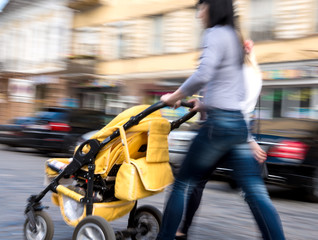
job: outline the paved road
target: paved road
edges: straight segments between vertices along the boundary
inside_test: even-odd
[[[23,213],[27,199],[30,194],[36,194],[43,189],[44,163],[47,158],[31,151],[8,151],[5,147],[0,145],[0,177],[1,181],[0,190],[0,206],[1,210],[0,227],[0,240],[19,240],[23,239],[22,228],[23,230],[24,217]],[[260,239],[260,235],[247,206],[240,196],[238,192],[232,190],[224,183],[214,181],[209,183],[207,188],[204,194],[202,204],[191,230],[189,239],[198,240],[251,240]],[[318,240],[318,204],[303,202],[301,197],[292,194],[288,191],[275,188],[271,188],[270,192],[274,203],[278,210],[282,219],[287,240]],[[47,210],[54,222],[55,227],[54,240],[68,240],[72,238],[73,228],[66,225],[62,219],[58,208],[50,202],[50,193],[43,200],[43,204],[51,207]],[[150,204],[157,207],[162,211],[166,193],[162,193],[157,195],[140,201],[139,205],[146,204]],[[115,231],[124,228],[127,223],[127,217],[124,217],[111,223]]]

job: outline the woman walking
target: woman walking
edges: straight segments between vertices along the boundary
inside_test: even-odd
[[[198,15],[204,24],[205,30],[203,41],[203,49],[198,69],[180,88],[173,93],[162,96],[161,100],[171,106],[178,105],[179,100],[198,92],[204,88],[203,104],[196,100],[193,111],[206,111],[207,119],[199,131],[190,148],[177,176],[164,213],[162,225],[156,240],[173,240],[183,214],[185,191],[188,186],[192,187],[207,178],[224,155],[231,152],[235,161],[235,170],[238,174],[239,182],[247,189],[245,197],[256,203],[255,207],[261,206],[257,203],[263,202],[263,193],[260,198],[254,198],[254,193],[260,190],[261,184],[257,182],[257,188],[252,188],[254,179],[247,178],[245,173],[250,169],[249,161],[254,160],[249,147],[245,147],[248,133],[246,123],[243,116],[241,103],[244,99],[245,93],[243,71],[244,51],[238,36],[234,29],[233,5],[231,0],[200,0],[198,4],[199,11]],[[284,239],[279,218],[275,211],[270,210],[275,217],[279,234],[273,240]],[[266,210],[262,204],[261,209],[250,208],[254,212]],[[267,215],[265,220],[261,220],[264,224],[267,220]]]
[[[261,175],[261,169],[266,159],[266,154],[251,136],[247,139],[248,144],[237,145],[238,149],[233,148],[222,158],[231,169],[235,170],[233,176],[236,181],[238,186],[241,187],[246,200],[249,205],[261,232],[263,239],[267,240],[274,239],[284,239],[280,221],[277,212],[270,199]],[[254,110],[262,85],[261,73],[252,50],[254,44],[249,40],[247,41],[242,41],[245,51],[244,71],[245,89],[246,87],[245,99],[241,104],[246,123],[249,125],[250,120],[250,116]],[[201,181],[194,187],[190,190],[185,211],[184,218],[180,227],[175,236],[175,240],[186,240],[188,231],[192,223],[193,218],[200,204],[204,188],[210,177]],[[251,154],[249,150],[250,147],[254,159],[251,158]],[[246,154],[245,157],[241,154]]]

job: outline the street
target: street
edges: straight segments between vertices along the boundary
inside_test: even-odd
[[[1,183],[0,190],[1,194],[0,201],[1,210],[0,227],[0,240],[19,240],[23,239],[24,210],[26,203],[26,199],[32,194],[36,194],[44,189],[43,181],[44,179],[44,164],[47,157],[33,151],[18,151],[0,145],[0,156],[1,162],[0,175]],[[189,234],[189,239],[200,240],[249,240],[260,239],[260,234],[247,206],[238,191],[230,189],[226,183],[211,181],[208,185],[204,193],[202,203]],[[318,213],[317,204],[302,201],[301,196],[294,195],[288,190],[270,187],[270,194],[282,220],[287,240],[318,240]],[[54,240],[67,240],[72,238],[73,228],[66,225],[62,219],[59,209],[50,202],[50,192],[43,200],[43,205],[49,206],[48,212],[52,218],[55,226]],[[139,201],[139,206],[145,204],[150,204],[162,210],[165,201],[166,193],[162,193]],[[127,221],[127,216],[110,223],[115,231],[125,228]]]

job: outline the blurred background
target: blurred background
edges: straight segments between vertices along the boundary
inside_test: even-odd
[[[66,132],[75,127],[70,124],[56,127],[56,123],[66,120],[65,115],[53,118],[41,112],[61,112],[56,108],[93,110],[106,114],[109,119],[126,109],[137,104],[151,104],[159,100],[161,95],[174,91],[193,73],[197,66],[200,53],[200,44],[203,30],[200,21],[196,16],[196,0],[59,0],[0,0],[0,125],[13,124],[17,125],[28,124],[40,115],[44,117],[30,128],[37,128]],[[263,88],[255,114],[260,124],[256,124],[258,133],[279,135],[286,137],[298,137],[313,132],[313,126],[317,129],[318,107],[318,0],[235,0],[234,5],[244,37],[255,42],[255,54],[263,74]],[[176,111],[167,108],[162,111],[164,116],[170,119],[178,118],[188,110],[180,108]],[[90,122],[86,121],[86,129],[77,132],[81,134],[85,132]]]
[[[117,114],[132,105],[144,103],[150,104],[158,100],[162,94],[174,91],[193,72],[197,65],[202,28],[196,16],[195,0],[73,0],[69,1],[65,0],[0,0],[0,29],[0,124],[4,124],[17,117],[31,116],[40,109],[53,106],[94,109],[103,111],[107,114]],[[235,10],[240,17],[241,24],[246,38],[252,39],[255,43],[256,57],[263,71],[264,83],[263,97],[267,100],[261,110],[261,116],[268,119],[279,117],[283,117],[316,119],[318,102],[318,34],[318,0],[235,0]],[[166,115],[177,115],[167,110]]]
[[[196,17],[196,0],[0,0],[0,145],[10,148],[0,149],[2,163],[6,163],[0,174],[9,183],[17,184],[11,177],[16,177],[16,169],[20,167],[22,176],[27,171],[30,176],[35,176],[32,170],[44,161],[44,157],[36,159],[33,155],[21,154],[11,147],[31,147],[46,153],[60,152],[72,155],[75,146],[88,139],[115,116],[130,107],[139,104],[151,104],[157,102],[163,94],[175,91],[196,69],[200,53],[200,44],[203,30],[200,21]],[[264,170],[264,180],[268,183],[291,187],[296,190],[296,196],[307,196],[306,200],[318,202],[318,16],[318,0],[234,0],[235,9],[245,38],[253,40],[255,53],[263,75],[263,87],[255,113],[254,137],[268,155]],[[278,200],[279,209],[288,230],[288,239],[317,239],[317,209],[316,205],[308,205]],[[170,162],[177,170],[192,139],[197,134],[191,127],[169,135]],[[188,110],[166,108],[161,111],[166,118],[177,119]],[[217,169],[216,174],[231,178],[232,170],[226,165]],[[20,187],[3,184],[6,189],[1,192],[20,191]],[[9,200],[4,205],[12,202],[12,209],[18,194],[5,195]],[[29,196],[29,188],[34,183],[25,182],[24,193]],[[10,217],[16,218],[18,210],[11,211]],[[242,227],[243,237],[234,239],[247,239],[246,232]],[[209,223],[204,230],[210,230],[210,222],[204,218],[204,223]],[[232,231],[227,229],[231,224],[225,223],[227,234]],[[230,239],[225,233],[220,239]],[[230,186],[236,188],[235,184],[229,179]],[[231,214],[236,202],[230,205]],[[64,239],[65,229],[59,239]],[[3,239],[15,239],[6,235]],[[236,226],[238,218],[231,223]],[[203,230],[198,228],[198,236]],[[288,202],[290,209],[285,208]]]

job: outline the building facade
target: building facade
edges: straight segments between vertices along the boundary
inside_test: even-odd
[[[70,97],[67,91],[67,82],[60,77],[60,74],[66,71],[67,67],[67,56],[69,53],[69,46],[71,34],[72,16],[72,10],[66,7],[66,1],[62,0],[54,1],[34,1],[26,3],[25,1],[17,0],[11,0],[0,15],[0,102],[0,123],[5,123],[13,118],[23,116],[29,116],[42,107],[48,106],[61,105],[62,100]]]
[[[107,113],[118,113],[130,106],[139,103],[152,103],[158,100],[162,94],[173,91],[192,74],[197,66],[200,53],[200,43],[203,30],[196,16],[195,0],[174,1],[170,0],[78,0],[64,1],[50,1],[60,7],[55,7],[56,11],[49,11],[38,10],[39,14],[32,13],[33,18],[14,18],[23,14],[9,14],[13,17],[1,22],[0,38],[2,49],[0,53],[0,60],[2,68],[0,103],[2,120],[6,108],[10,103],[9,82],[22,84],[20,80],[26,79],[34,82],[35,94],[32,94],[35,103],[56,104],[98,109],[103,109]],[[297,112],[302,111],[300,106],[307,106],[310,117],[315,115],[318,82],[317,75],[318,47],[318,0],[236,0],[234,4],[236,13],[239,17],[241,27],[246,38],[251,38],[255,43],[255,53],[264,75],[264,97],[269,99],[268,105],[260,108],[261,115],[273,118],[279,113],[286,116],[286,111],[295,111],[295,106],[299,106]],[[38,1],[37,9],[41,9],[48,2]],[[44,40],[33,40],[32,36],[46,36]],[[19,64],[12,64],[12,58],[19,56]],[[288,98],[295,98],[296,94],[299,102],[290,102]],[[67,30],[72,18],[72,33]],[[304,96],[308,96],[307,103],[303,103]],[[15,33],[10,29],[23,29]],[[25,41],[13,40],[21,38],[20,34]],[[14,116],[7,113],[6,118]],[[275,97],[279,91],[280,98]],[[19,76],[7,75],[15,73]],[[298,113],[293,116],[302,116]],[[22,55],[17,53],[23,51]]]
[[[87,80],[83,101],[84,105],[92,105],[104,106],[106,112],[117,113],[128,107],[137,103],[150,103],[164,92],[175,90],[185,78],[191,74],[196,66],[199,55],[198,50],[201,29],[199,21],[195,17],[194,1],[124,1],[100,1],[98,6],[84,7],[82,1],[71,1],[71,8],[82,11],[75,14],[74,21],[74,30],[72,46],[72,57],[78,61],[82,58],[95,59],[95,76]]]
[[[193,72],[197,65],[200,52],[199,48],[202,29],[196,16],[195,1],[191,0],[178,1],[164,0],[150,0],[146,1],[134,0],[119,0],[115,1],[99,1],[99,5],[90,8],[79,6],[81,1],[73,1],[73,8],[81,11],[75,14],[74,19],[73,52],[74,56],[86,56],[95,58],[95,75],[92,81],[96,88],[107,86],[107,93],[100,92],[91,98],[94,104],[104,105],[107,111],[119,110],[128,106],[126,99],[150,103],[159,99],[160,94],[174,90]],[[296,0],[236,0],[234,4],[245,36],[254,40],[256,56],[264,72],[264,86],[272,91],[278,86],[295,86],[298,92],[300,84],[309,85],[308,78],[313,89],[318,82],[315,70],[318,57],[317,44],[318,19],[317,0],[300,1]],[[312,69],[310,76],[293,76],[292,72],[296,72],[309,67]],[[270,73],[279,71],[283,74],[290,74],[286,77],[278,78]],[[119,92],[111,92],[113,86],[121,86]],[[86,91],[87,95],[94,95],[92,90],[90,94]],[[107,101],[106,105],[98,101]],[[313,90],[312,95],[317,91]]]

